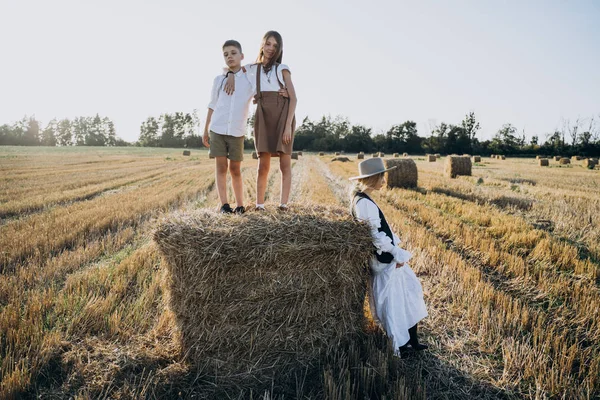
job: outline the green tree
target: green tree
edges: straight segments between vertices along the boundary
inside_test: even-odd
[[[69,119],[64,119],[59,121],[57,131],[57,144],[61,146],[69,146],[73,144],[72,125]]]
[[[45,146],[56,146],[57,142],[58,126],[56,119],[52,119],[47,125],[42,132],[41,137],[41,144]]]

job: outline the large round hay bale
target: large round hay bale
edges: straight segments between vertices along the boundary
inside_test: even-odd
[[[587,158],[589,159],[584,159],[582,163],[582,166],[589,169],[594,169],[594,167],[599,163],[593,159],[591,159]]]
[[[372,158],[378,157],[378,153],[372,153]]]
[[[183,152],[183,156],[190,156],[191,154],[192,153],[188,150],[184,150]]]
[[[495,154],[491,154],[490,157],[490,158],[495,159]]]
[[[386,169],[396,165],[396,168],[387,172],[386,182],[387,188],[409,188],[416,187],[418,182],[418,173],[415,161],[411,159],[386,159],[385,161]]]
[[[481,156],[474,156],[473,155],[472,160],[474,163],[481,162]]]
[[[336,153],[333,155],[338,156],[340,155],[340,152],[334,152]]]
[[[385,157],[385,154],[383,152],[379,152],[378,155],[378,157],[383,158]]]
[[[323,156],[326,154],[323,152],[319,152],[319,156]]]
[[[506,156],[505,155],[501,155],[500,158],[501,160],[505,160],[506,158]]]
[[[400,157],[400,154],[398,153],[393,153],[393,157],[396,158]]]
[[[409,154],[405,152],[404,154],[403,152],[403,157],[408,157],[409,155]]]
[[[428,162],[436,162],[437,158],[435,155],[427,155]]]
[[[252,159],[257,159],[259,158],[257,153],[258,152],[254,151],[252,153]]]
[[[560,161],[561,157],[562,156],[554,156],[554,160],[556,161]]]
[[[347,341],[357,340],[363,329],[363,309],[368,273],[364,266],[372,256],[373,244],[369,225],[353,221],[346,209],[312,205],[305,207],[293,205],[288,213],[273,211],[246,214],[242,219],[204,209],[171,215],[160,223],[153,236],[161,254],[168,278],[166,290],[170,308],[176,320],[182,352],[193,367],[219,377],[219,389],[231,392],[227,397],[237,397],[241,390],[255,389],[260,393],[271,388],[274,378],[278,385],[293,385],[296,378],[306,371],[307,366],[319,362],[319,357]]]
[[[571,163],[570,159],[569,159],[565,157],[564,157],[559,160],[559,164],[564,165],[569,164]]]
[[[344,156],[337,156],[339,157],[334,157],[332,160],[332,162],[335,161],[347,162],[351,160],[348,157]]]
[[[538,160],[539,166],[549,166],[549,160],[545,158],[541,158]]]
[[[470,157],[460,156],[448,156],[446,159],[445,169],[445,173],[449,178],[454,178],[460,175],[471,176],[472,172],[472,165]]]
[[[358,153],[357,158],[358,159],[364,159],[364,154],[362,153]]]
[[[292,152],[291,157],[292,159],[297,160],[298,160],[298,153],[296,152]]]

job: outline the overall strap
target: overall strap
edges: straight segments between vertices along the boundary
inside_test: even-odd
[[[256,85],[256,90],[258,99],[259,98],[261,98],[261,88],[260,84],[261,80],[261,69],[262,65],[261,63],[257,63]]]

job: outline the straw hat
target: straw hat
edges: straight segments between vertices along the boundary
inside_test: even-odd
[[[386,169],[383,161],[384,160],[378,157],[374,157],[363,161],[358,164],[359,176],[349,178],[349,180],[355,180],[364,178],[382,173],[390,170],[396,168],[396,165]]]

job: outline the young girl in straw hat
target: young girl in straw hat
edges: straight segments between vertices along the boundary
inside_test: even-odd
[[[250,79],[256,82],[256,97],[257,106],[254,122],[254,141],[259,160],[257,179],[257,189],[256,210],[264,210],[264,203],[271,156],[276,156],[280,157],[281,186],[280,209],[286,210],[291,188],[291,155],[293,147],[295,124],[295,112],[297,101],[289,67],[282,63],[283,51],[283,41],[281,35],[275,31],[268,31],[263,38],[256,64],[246,66]],[[233,77],[229,77],[225,87],[226,92],[234,91],[234,84]],[[282,89],[286,89],[286,97],[280,95]]]
[[[370,196],[372,192],[381,189],[385,182],[385,172],[393,168],[386,169],[381,158],[372,158],[359,163],[359,176],[349,178],[356,182],[351,201],[351,211],[354,218],[368,222],[371,228],[374,247],[374,254],[370,261],[371,273],[371,279],[369,291],[375,316],[393,342],[394,349],[397,354],[409,345],[416,350],[427,349],[427,345],[419,343],[417,333],[417,323],[428,315],[423,297],[422,287],[417,277],[408,264],[411,257],[411,253],[399,247],[400,239],[391,230],[382,212]]]

